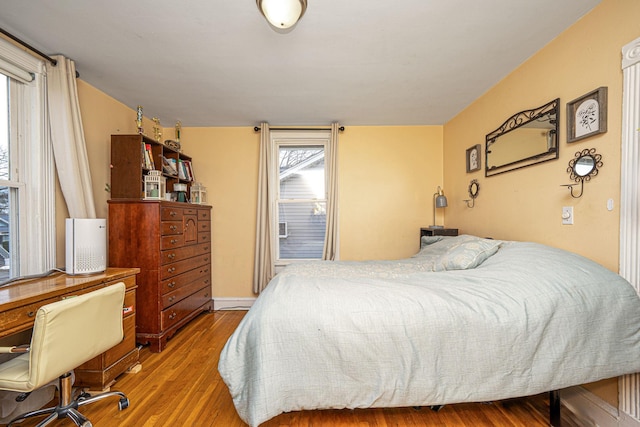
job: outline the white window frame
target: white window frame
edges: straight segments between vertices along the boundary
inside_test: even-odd
[[[279,230],[279,211],[278,207],[281,200],[279,193],[280,189],[279,180],[279,150],[281,146],[322,146],[326,155],[330,141],[331,135],[330,131],[320,130],[296,131],[284,131],[272,130],[270,136],[272,153],[271,158],[273,163],[270,169],[272,172],[269,177],[269,186],[273,191],[269,191],[270,197],[270,204],[274,213],[272,217],[273,222],[272,226],[272,230]],[[300,258],[292,259],[281,259],[279,252],[279,233],[274,233],[272,245],[275,251],[275,263],[276,272],[278,272],[285,266],[289,264],[309,260]],[[325,194],[323,199],[309,199],[310,202],[323,202],[327,203],[328,177],[325,163]],[[301,199],[294,199],[297,201],[303,200]]]
[[[10,107],[11,123],[10,145],[12,160],[9,180],[0,180],[0,185],[12,188],[12,206],[19,208],[11,210],[15,215],[10,223],[19,230],[11,229],[11,277],[23,276],[43,273],[55,267],[56,240],[55,221],[55,166],[50,142],[46,98],[46,70],[44,62],[3,39],[0,39],[0,61],[32,75],[33,81],[24,83],[11,79],[9,86],[11,103]]]

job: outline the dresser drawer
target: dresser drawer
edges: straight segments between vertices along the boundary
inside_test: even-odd
[[[211,233],[208,231],[198,232],[198,241],[199,243],[203,243],[210,242],[211,240]]]
[[[163,250],[184,246],[184,238],[182,234],[177,235],[167,235],[161,237],[161,244],[160,248]]]
[[[183,216],[183,209],[174,207],[161,207],[161,221],[181,221]]]
[[[163,265],[179,261],[196,256],[210,253],[210,246],[207,242],[202,244],[194,245],[175,249],[165,250],[161,252],[161,265]]]
[[[199,220],[198,223],[198,231],[201,232],[206,231],[210,231],[211,229],[211,225],[210,221],[205,221]]]
[[[161,320],[161,328],[164,330],[174,325],[191,314],[194,310],[208,302],[211,301],[210,290],[208,286],[199,290],[195,293],[188,297],[173,305],[169,308],[162,311]]]
[[[208,264],[173,277],[162,281],[160,285],[161,291],[161,296],[177,290],[184,286],[186,286],[190,283],[200,279],[206,279],[208,284],[211,276],[210,273],[210,267]]]
[[[163,236],[168,235],[177,235],[183,233],[183,223],[180,221],[162,221],[161,224],[161,233]]]
[[[210,221],[211,217],[211,213],[209,209],[199,209],[198,212],[198,220],[201,221]]]
[[[210,254],[206,254],[196,257],[187,259],[162,266],[160,270],[161,274],[161,281],[193,269],[210,264],[211,258]]]
[[[195,281],[181,287],[174,291],[169,293],[162,296],[162,308],[165,309],[177,303],[188,296],[205,287],[209,287],[210,283],[209,278],[201,277]]]

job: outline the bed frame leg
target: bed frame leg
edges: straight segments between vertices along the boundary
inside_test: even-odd
[[[555,427],[561,427],[561,407],[560,394],[558,390],[554,390],[549,392],[550,411],[549,416],[549,422],[550,426]]]

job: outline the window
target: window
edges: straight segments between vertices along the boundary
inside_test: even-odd
[[[282,265],[294,260],[322,258],[326,227],[326,207],[327,203],[325,161],[325,147],[329,140],[330,134],[322,131],[304,132],[280,132],[274,131],[271,136],[276,155],[272,156],[277,163],[277,192],[275,196],[276,215],[275,222],[278,226],[276,263]]]
[[[55,267],[55,194],[52,151],[49,145],[46,119],[44,66],[41,61],[0,39],[0,282],[15,277],[42,273]]]

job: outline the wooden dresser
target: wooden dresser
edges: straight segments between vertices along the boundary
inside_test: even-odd
[[[142,344],[149,344],[152,352],[160,352],[165,348],[168,339],[174,335],[178,329],[202,312],[212,310],[211,287],[211,206],[161,201],[113,200],[109,202],[109,265],[121,267],[139,267],[137,299],[137,341]]]
[[[138,364],[139,353],[135,339],[136,309],[136,274],[140,270],[136,268],[108,268],[105,272],[88,275],[73,276],[60,273],[46,277],[16,283],[0,289],[0,337],[6,337],[30,329],[33,325],[36,311],[40,306],[66,298],[86,293],[123,281],[126,287],[123,315],[124,340],[106,352],[83,364],[74,370],[76,376],[74,385],[86,387],[97,390],[103,390],[111,386],[117,376]]]

